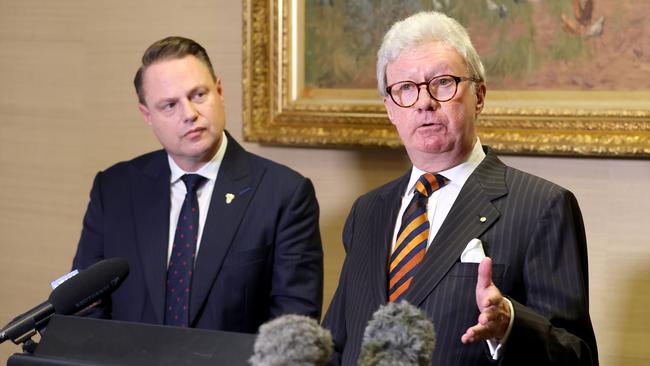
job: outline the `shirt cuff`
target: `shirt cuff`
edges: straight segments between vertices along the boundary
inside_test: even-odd
[[[514,309],[511,301],[504,297],[504,299],[507,303],[510,309],[510,318],[507,330],[503,338],[499,339],[501,340],[495,338],[486,340],[493,360],[498,360],[501,354],[502,347],[506,342],[511,332],[514,320]]]

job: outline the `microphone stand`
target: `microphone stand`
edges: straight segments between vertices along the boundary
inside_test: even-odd
[[[21,341],[22,343],[22,349],[24,353],[33,354],[35,351],[38,345],[39,344],[30,337],[36,334],[37,333],[33,330],[31,336],[30,335],[28,339]]]
[[[31,338],[38,333],[41,337],[44,332],[46,324],[50,317],[48,317],[41,321],[37,322],[34,317],[31,317],[28,322],[23,324],[22,329],[24,329],[24,333],[14,339],[11,339],[12,342],[17,345],[21,345],[23,352],[26,353],[33,354],[38,346],[38,342],[36,342]],[[9,327],[14,322],[21,318],[21,316],[17,316],[13,321],[9,323],[5,329]]]

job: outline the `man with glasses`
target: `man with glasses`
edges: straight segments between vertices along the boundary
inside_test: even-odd
[[[388,31],[378,52],[377,73],[379,88],[391,123],[395,126],[413,166],[405,175],[357,199],[350,212],[343,233],[346,256],[337,290],[323,323],[332,331],[336,351],[331,364],[355,365],[359,356],[365,325],[380,305],[395,301],[407,301],[420,308],[433,320],[436,330],[436,346],[433,355],[418,355],[436,365],[597,365],[598,359],[595,338],[589,315],[587,253],[583,221],[575,196],[560,186],[504,165],[487,146],[482,146],[476,132],[476,121],[484,106],[486,86],[483,66],[465,30],[454,20],[440,13],[418,13],[397,23]],[[422,364],[412,360],[404,360],[405,364]]]

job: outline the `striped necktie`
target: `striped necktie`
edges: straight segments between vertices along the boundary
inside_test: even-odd
[[[425,173],[419,178],[415,185],[415,190],[413,198],[407,207],[402,217],[402,222],[397,237],[395,248],[389,260],[389,301],[394,302],[402,299],[411,283],[418,265],[424,257],[427,246],[430,226],[427,214],[427,201],[431,194],[448,183],[448,179],[438,174]]]

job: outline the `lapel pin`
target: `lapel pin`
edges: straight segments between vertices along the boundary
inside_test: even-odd
[[[226,204],[230,204],[232,202],[235,197],[235,195],[231,193],[227,193],[226,192],[225,197]]]
[[[487,218],[485,216],[481,216],[479,219],[480,222],[483,223],[487,221]]]

